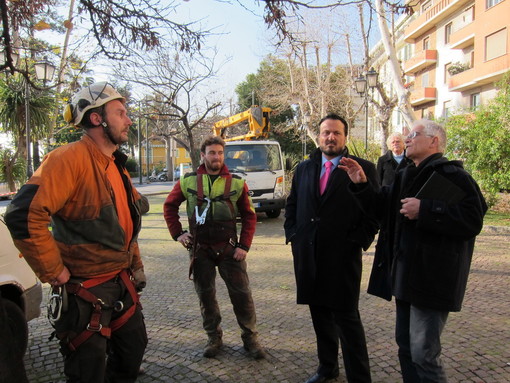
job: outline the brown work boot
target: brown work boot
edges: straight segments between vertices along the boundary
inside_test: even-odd
[[[223,345],[222,338],[220,337],[210,337],[206,346],[203,353],[203,356],[207,358],[212,358],[216,356],[219,353],[220,349]]]
[[[246,339],[248,340],[243,340],[244,345],[244,349],[255,359],[257,360],[261,359],[265,359],[267,355],[265,351],[256,339]]]

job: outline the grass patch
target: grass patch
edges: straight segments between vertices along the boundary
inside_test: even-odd
[[[491,210],[489,210],[486,214],[484,218],[484,225],[493,226],[505,226],[510,227],[510,213]]]

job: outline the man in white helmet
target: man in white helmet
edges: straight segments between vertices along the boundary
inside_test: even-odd
[[[147,342],[147,337],[138,294],[146,282],[136,236],[140,230],[142,202],[141,196],[133,186],[124,165],[127,157],[118,150],[118,145],[127,141],[129,128],[132,123],[127,114],[124,98],[109,83],[101,82],[83,88],[74,95],[64,114],[65,120],[83,129],[83,136],[81,140],[56,149],[48,154],[30,179],[20,190],[7,209],[5,219],[16,245],[42,282],[51,283],[53,291],[48,313],[65,358],[65,374],[68,382],[135,382]]]

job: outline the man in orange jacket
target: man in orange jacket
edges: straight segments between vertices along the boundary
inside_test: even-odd
[[[82,89],[74,95],[64,114],[65,120],[83,129],[84,133],[80,141],[68,144],[49,153],[31,178],[20,190],[8,208],[5,219],[15,244],[42,282],[49,282],[53,287],[54,326],[65,360],[65,374],[68,381],[91,382],[116,381],[135,382],[147,342],[147,337],[137,291],[144,287],[146,282],[137,241],[137,237],[141,224],[142,199],[132,184],[125,168],[126,156],[116,149],[127,140],[129,127],[132,123],[127,114],[124,98],[108,83],[100,82]],[[51,221],[52,231],[48,229]]]

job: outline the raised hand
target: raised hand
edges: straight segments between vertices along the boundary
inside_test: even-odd
[[[367,183],[367,178],[362,168],[358,163],[358,162],[350,158],[342,157],[340,163],[338,167],[346,172],[353,183],[357,184],[360,183]]]

